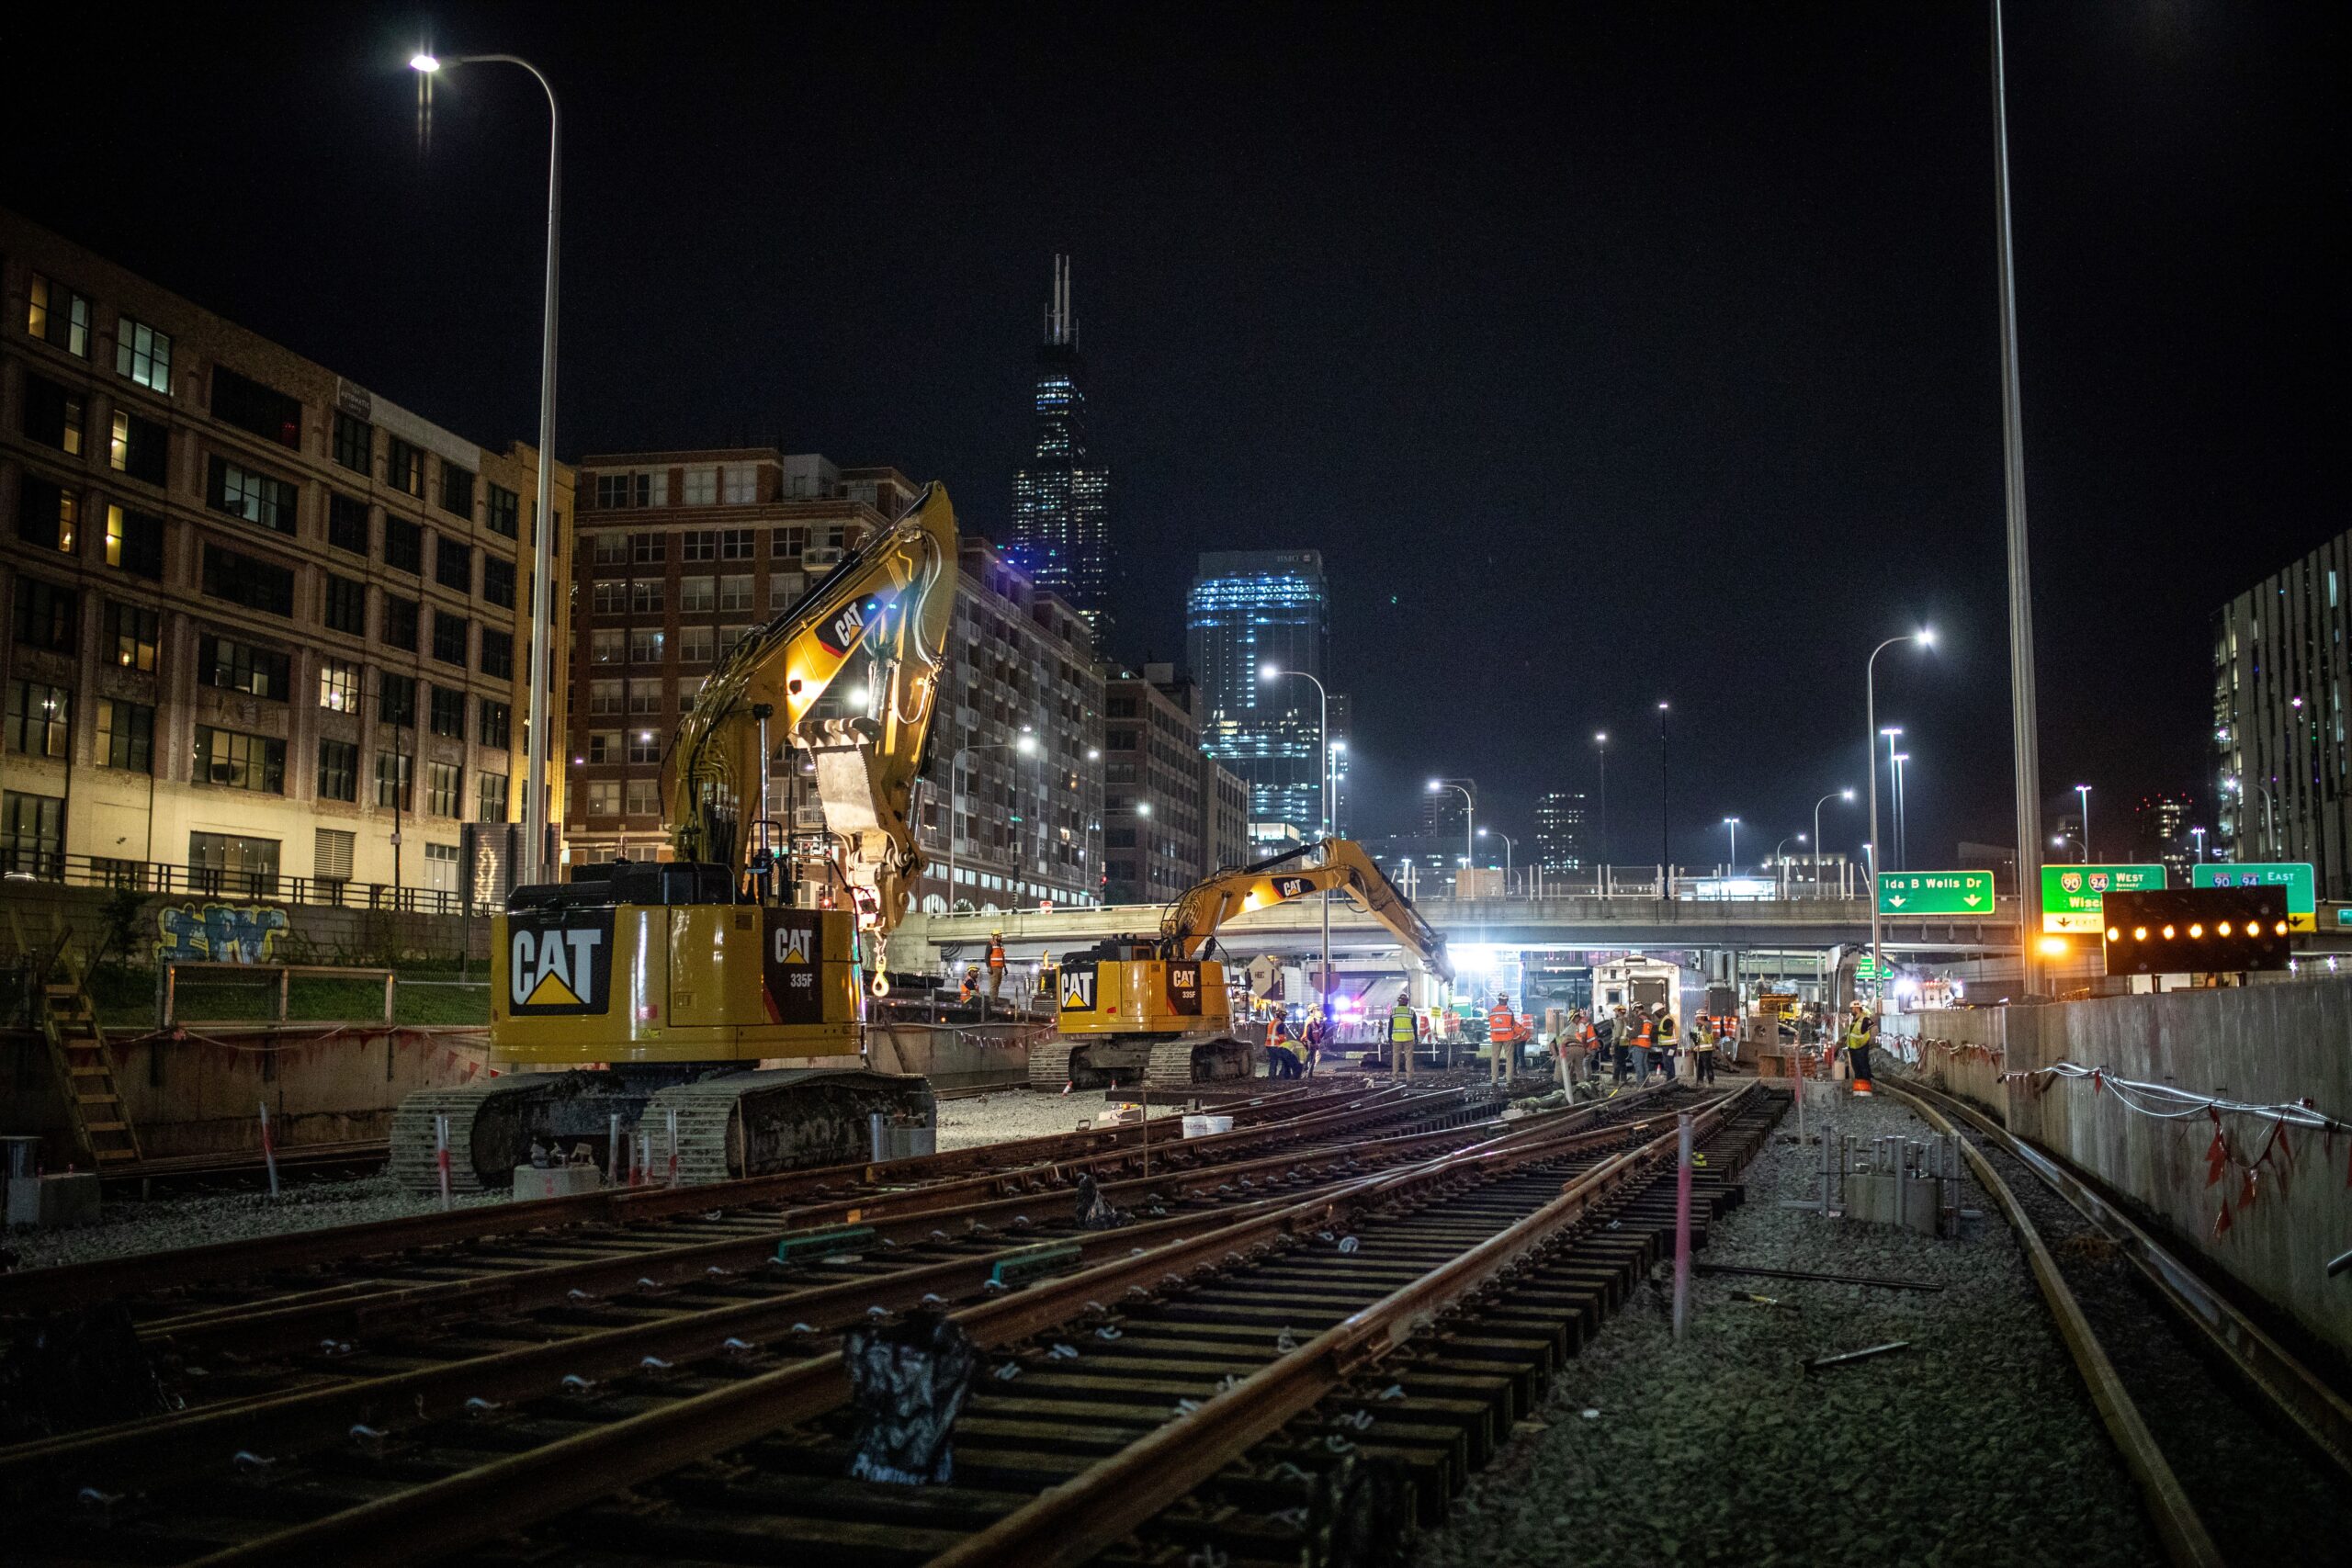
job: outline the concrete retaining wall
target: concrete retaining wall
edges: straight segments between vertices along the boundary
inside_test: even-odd
[[[118,1085],[146,1156],[258,1151],[260,1105],[271,1108],[274,1138],[281,1146],[385,1138],[394,1105],[412,1090],[468,1082],[483,1069],[486,1055],[481,1030],[346,1025],[338,1029],[267,1033],[245,1032],[184,1039],[149,1033],[108,1042]],[[17,1031],[0,1041],[0,1133],[41,1134],[45,1165],[57,1169],[77,1157],[40,1035]]]
[[[2281,1177],[2278,1157],[2257,1176],[2255,1201],[2242,1204],[2239,1170],[2209,1187],[2207,1152],[2215,1128],[2203,1113],[2171,1122],[2134,1114],[2085,1079],[2000,1078],[2066,1061],[2132,1079],[2249,1103],[2290,1103],[2307,1097],[2321,1112],[2352,1121],[2352,977],[2116,998],[2050,1006],[1919,1014],[1891,1021],[1890,1032],[1972,1042],[2005,1050],[2005,1057],[1917,1049],[1923,1077],[1989,1109],[2015,1133],[2078,1166],[2132,1201],[2170,1246],[2210,1261],[2352,1363],[2352,1276],[2326,1278],[2325,1261],[2352,1245],[2352,1189],[2346,1189],[2347,1138],[2290,1133],[2294,1158]],[[2223,1117],[2232,1149],[2242,1162],[2262,1155],[2270,1124],[2251,1116]],[[2224,1197],[2232,1209],[2230,1228],[2215,1234]]]
[[[474,959],[486,962],[490,956],[491,918],[487,910],[469,922],[458,917],[281,900],[215,898],[191,893],[145,897],[135,963],[145,967],[164,949],[176,957],[211,956],[188,950],[187,932],[203,929],[207,908],[218,908],[247,917],[243,925],[267,932],[274,961],[383,965],[412,959],[456,960],[469,936]],[[107,889],[18,880],[8,885],[7,908],[16,915],[28,943],[44,947],[58,921],[73,928],[75,950],[86,959],[96,952],[106,928],[100,908],[112,895]],[[8,927],[0,922],[0,951],[14,948]]]

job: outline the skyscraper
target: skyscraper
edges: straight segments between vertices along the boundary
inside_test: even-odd
[[[1188,605],[1188,657],[1204,700],[1202,747],[1249,784],[1252,822],[1283,822],[1310,840],[1324,828],[1320,782],[1321,708],[1314,683],[1287,677],[1261,681],[1262,665],[1326,679],[1329,647],[1329,594],[1319,552],[1204,552]]]
[[[1035,355],[1035,447],[1031,463],[1015,473],[1011,559],[1041,591],[1057,595],[1079,611],[1095,631],[1097,647],[1104,640],[1110,576],[1107,533],[1108,468],[1089,461],[1085,375],[1071,304],[1069,258],[1056,255],[1051,299],[1046,308],[1043,341]]]
[[[1591,858],[1588,840],[1587,795],[1581,791],[1553,791],[1538,795],[1535,807],[1534,860],[1546,872],[1565,873],[1583,870]]]

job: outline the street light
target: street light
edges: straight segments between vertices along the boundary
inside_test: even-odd
[[[1814,809],[1814,878],[1818,897],[1820,891],[1822,867],[1820,854],[1820,807],[1831,798],[1840,798],[1849,804],[1855,799],[1855,793],[1849,786],[1826,794],[1818,800]]]
[[[1736,830],[1741,819],[1735,816],[1724,818],[1724,823],[1729,830],[1730,840],[1730,861],[1727,872],[1727,875],[1736,875]]]
[[[1428,793],[1440,793],[1451,789],[1464,795],[1465,802],[1465,861],[1475,858],[1475,849],[1471,841],[1474,836],[1475,823],[1475,799],[1468,789],[1462,784],[1433,779],[1428,783]]]
[[[1604,868],[1609,864],[1606,811],[1606,749],[1608,735],[1604,730],[1594,735],[1599,768],[1598,806],[1599,849],[1598,864]]]
[[[1036,755],[1040,748],[1036,737],[1025,730],[1014,739],[1008,741],[968,744],[957,749],[951,759],[950,810],[947,827],[948,848],[946,908],[949,914],[956,913],[956,878],[962,795],[962,779],[965,757],[975,752],[1009,750],[1023,756]]]
[[[1505,868],[1508,888],[1508,879],[1511,871],[1514,842],[1509,834],[1497,832],[1492,835],[1502,839],[1506,852],[1506,863]],[[1491,829],[1487,828],[1481,828],[1477,830],[1477,837],[1483,838],[1490,835]]]
[[[2082,853],[2082,863],[2087,864],[2090,860],[2088,835],[2088,796],[2092,786],[2086,784],[2077,784],[2075,788],[2080,802],[2080,835]]]
[[[539,430],[530,627],[530,691],[527,705],[526,773],[522,819],[525,841],[521,881],[536,884],[544,876],[547,830],[545,774],[549,728],[548,694],[555,661],[551,630],[553,582],[552,500],[555,429],[560,243],[560,115],[554,89],[541,71],[518,56],[502,53],[440,57],[421,50],[410,62],[411,68],[428,78],[444,68],[472,63],[509,62],[531,73],[547,95],[550,115]]]
[[[1667,717],[1669,708],[1668,702],[1662,700],[1657,703],[1658,732],[1660,744],[1661,814],[1660,861],[1661,894],[1665,892],[1670,878],[1668,786]]]
[[[1319,706],[1319,748],[1321,778],[1318,798],[1322,813],[1322,838],[1327,840],[1333,837],[1334,804],[1332,797],[1332,746],[1329,730],[1328,692],[1320,679],[1304,671],[1284,671],[1270,661],[1258,668],[1260,683],[1270,683],[1286,675],[1307,680],[1317,689]],[[1329,926],[1329,889],[1321,893],[1321,915],[1323,971],[1318,992],[1328,1029],[1330,1013],[1331,964]]]
[[[1866,756],[1874,756],[1877,735],[1875,720],[1874,677],[1875,659],[1888,648],[1907,642],[1916,642],[1924,649],[1932,647],[1933,630],[1925,627],[1915,633],[1886,639],[1873,649],[1866,660]],[[1876,879],[1879,870],[1873,849],[1871,859],[1869,894],[1871,915],[1871,936],[1874,995],[1883,995],[1883,934]],[[1879,840],[1875,762],[1869,771],[1869,826],[1872,846]]]
[[[2196,842],[2197,860],[2201,863],[2205,859],[2205,840],[2207,830],[2204,827],[2192,827],[2189,831]]]
[[[1894,846],[1895,870],[1903,870],[1902,797],[1900,782],[1900,764],[1894,759],[1898,739],[1904,732],[1902,727],[1881,727],[1878,733],[1887,743],[1893,806],[1890,835]]]
[[[1785,863],[1782,853],[1786,844],[1792,838],[1801,844],[1808,842],[1807,834],[1800,832],[1784,838],[1776,844],[1772,858],[1780,879],[1783,886],[1788,882]]]

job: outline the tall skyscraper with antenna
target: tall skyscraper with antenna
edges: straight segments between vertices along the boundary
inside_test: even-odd
[[[1041,587],[1067,600],[1093,626],[1098,648],[1106,638],[1111,576],[1107,521],[1109,469],[1090,460],[1084,364],[1080,352],[1078,325],[1072,310],[1069,257],[1055,256],[1052,292],[1045,311],[1043,340],[1035,355],[1034,453],[1029,463],[1015,472],[1012,530],[1008,554]]]

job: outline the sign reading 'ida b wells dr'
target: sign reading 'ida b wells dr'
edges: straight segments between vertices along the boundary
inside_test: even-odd
[[[1990,914],[1995,908],[1994,874],[1981,871],[1955,871],[1948,872],[1883,872],[1878,877],[1878,909],[1881,914],[1905,917]]]
[[[2242,888],[2277,886],[2286,889],[2286,905],[2290,931],[2309,931],[2316,929],[2316,891],[2313,866],[2305,863],[2199,863],[2193,866],[2192,886],[2199,888]]]
[[[2110,892],[2154,892],[2166,889],[2166,873],[2162,864],[2045,864],[2041,869],[2042,927],[2045,933],[2103,935],[2105,927],[2102,911],[2105,896]]]

